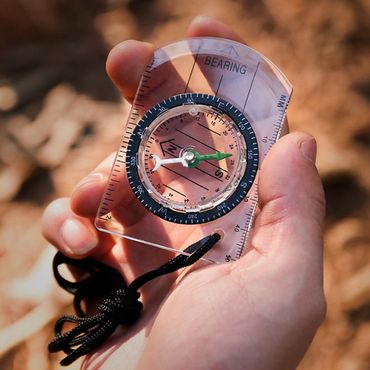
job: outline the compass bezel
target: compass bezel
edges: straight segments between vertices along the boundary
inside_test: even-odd
[[[251,124],[242,112],[232,104],[221,98],[212,95],[197,93],[183,93],[166,99],[152,107],[139,121],[130,137],[126,153],[126,169],[128,181],[133,191],[140,202],[152,213],[163,219],[174,223],[183,224],[199,224],[209,222],[223,216],[231,211],[244,199],[251,187],[257,174],[259,159],[258,142]],[[153,199],[142,182],[139,173],[137,154],[145,131],[151,124],[155,120],[161,115],[169,110],[178,106],[195,104],[204,105],[218,110],[222,113],[228,115],[238,127],[245,141],[247,150],[247,163],[245,171],[233,193],[226,199],[213,208],[208,210],[192,212],[181,212],[167,207]]]

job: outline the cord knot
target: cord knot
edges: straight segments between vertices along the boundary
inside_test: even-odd
[[[139,316],[143,308],[143,304],[138,300],[140,297],[140,293],[139,293],[128,288],[129,289],[119,289],[115,290],[111,296],[102,300],[97,309],[104,313],[113,321],[121,325],[125,325],[133,323]]]

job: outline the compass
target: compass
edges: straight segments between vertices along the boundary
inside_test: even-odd
[[[208,37],[200,37],[179,41],[157,49],[142,76],[132,105],[111,172],[95,221],[96,227],[100,230],[137,242],[180,253],[186,254],[185,247],[215,233],[222,236],[215,247],[207,253],[207,259],[216,262],[227,262],[237,260],[248,250],[249,237],[258,204],[258,182],[259,170],[266,155],[280,136],[293,87],[285,76],[270,60],[246,45],[230,40]],[[182,246],[173,245],[172,240],[184,240]]]
[[[149,110],[138,124],[130,138],[126,155],[126,167],[129,183],[138,199],[147,209],[165,220],[176,223],[203,223],[219,218],[232,210],[243,200],[252,185],[258,169],[258,146],[256,137],[252,128],[246,117],[235,106],[220,98],[205,94],[187,93],[174,96],[166,99]]]

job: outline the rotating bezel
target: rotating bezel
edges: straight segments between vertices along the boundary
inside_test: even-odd
[[[161,218],[171,222],[182,224],[198,224],[208,222],[216,219],[228,213],[238,205],[244,198],[247,194],[253,183],[258,169],[259,156],[257,139],[250,123],[240,110],[228,102],[218,97],[206,94],[194,93],[183,93],[185,94],[176,95],[166,99],[153,107],[144,115],[135,128],[129,140],[126,155],[126,170],[129,183],[138,200],[151,212]],[[238,128],[245,141],[247,150],[247,165],[234,191],[225,200],[218,204],[213,208],[202,211],[190,212],[192,211],[183,212],[175,210],[160,203],[152,197],[142,182],[139,171],[139,166],[137,154],[145,133],[150,126],[159,116],[176,107],[195,104],[207,106],[217,110],[230,117]]]

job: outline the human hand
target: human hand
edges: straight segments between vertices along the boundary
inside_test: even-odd
[[[252,238],[252,250],[237,262],[220,265],[209,265],[178,276],[165,276],[146,285],[141,292],[145,310],[136,324],[117,333],[85,361],[84,369],[234,369],[294,369],[302,358],[325,314],[322,275],[322,226],[324,211],[324,195],[315,165],[316,145],[312,137],[304,133],[287,134],[277,142],[264,160],[259,177],[259,212],[256,218]],[[74,258],[91,256],[118,269],[130,282],[139,275],[163,263],[173,257],[170,253],[122,239],[117,243],[107,234],[98,233],[92,223],[109,175],[114,156],[110,156],[77,186],[69,199],[60,199],[52,203],[45,212],[43,223],[43,234],[63,253]],[[135,41],[126,41],[114,48],[108,57],[107,66],[108,73],[125,98],[132,102],[143,69],[150,60],[153,52],[153,45]],[[240,37],[220,22],[205,17],[195,19],[188,29],[188,36],[210,36],[228,38],[241,42]],[[130,208],[131,191],[128,187],[125,199],[127,214],[123,221],[126,227],[134,227],[137,220],[145,218],[145,211]],[[172,227],[168,232],[172,244],[179,247],[188,245],[186,238]],[[143,232],[153,232],[150,223]]]

